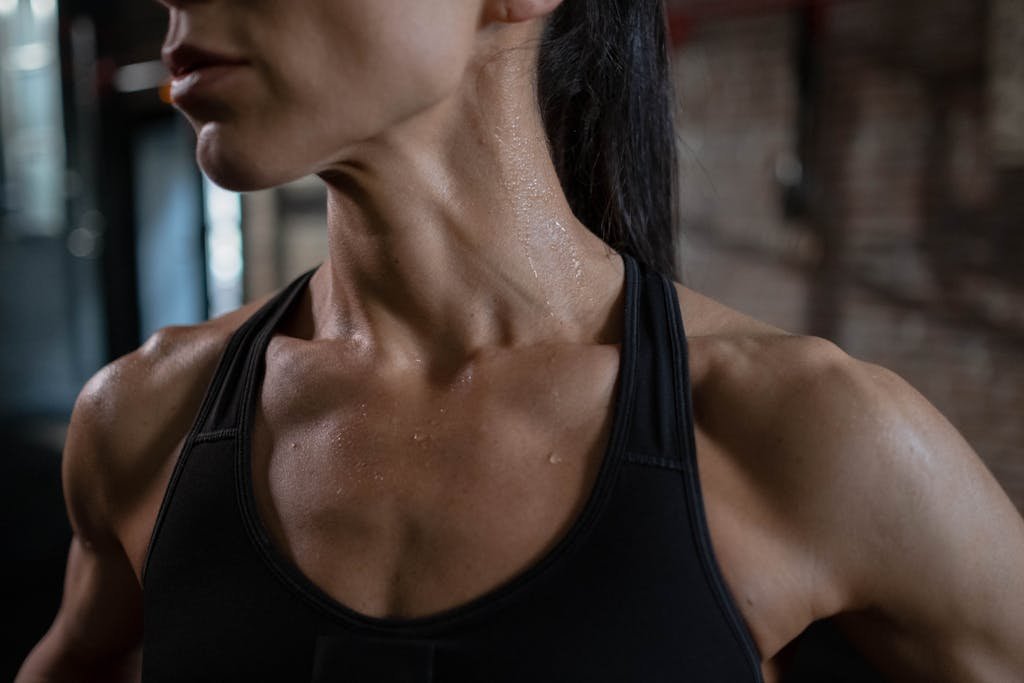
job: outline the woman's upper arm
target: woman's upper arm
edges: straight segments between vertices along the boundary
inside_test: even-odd
[[[140,675],[142,622],[141,593],[125,556],[86,546],[80,538],[74,537],[70,546],[61,607],[48,632],[25,661],[17,681],[137,681]]]
[[[793,432],[794,442],[810,460],[824,458],[821,497],[810,501],[800,514],[819,518],[806,528],[832,529],[832,538],[819,537],[820,544],[830,547],[846,583],[851,608],[835,618],[838,625],[882,671],[900,680],[957,681],[1024,681],[1024,520],[985,465],[957,431],[932,405],[902,379],[886,369],[843,357],[826,373],[827,381],[812,385],[798,401],[811,417]]]
[[[73,534],[68,556],[61,606],[50,629],[25,662],[17,680],[137,680],[142,630],[142,597],[141,588],[112,523],[110,503],[116,493],[110,490],[111,452],[106,449],[112,442],[107,413],[115,387],[98,375],[83,389],[73,412],[63,453],[62,475],[65,500]]]

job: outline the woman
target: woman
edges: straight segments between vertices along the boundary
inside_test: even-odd
[[[63,607],[18,680],[163,680],[528,681],[774,681],[783,674],[786,647],[810,622],[831,616],[880,669],[900,680],[1007,681],[1024,679],[1024,522],[978,458],[930,404],[891,372],[853,360],[825,341],[782,333],[672,282],[671,195],[673,185],[663,12],[655,0],[260,0],[163,0],[171,15],[164,55],[175,77],[172,95],[198,133],[198,163],[218,184],[237,190],[266,188],[315,172],[327,184],[329,253],[323,264],[275,295],[200,326],[166,329],[92,378],[76,404],[64,456],[65,492],[74,530]]]

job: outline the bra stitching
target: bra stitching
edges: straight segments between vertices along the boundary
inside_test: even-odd
[[[639,453],[632,451],[627,451],[624,455],[624,461],[629,463],[647,466],[657,467],[677,471],[683,471],[683,465],[679,460],[671,458],[650,455]]]
[[[235,437],[239,431],[236,426],[231,428],[225,428],[201,433],[196,435],[192,443],[201,443],[227,439]]]

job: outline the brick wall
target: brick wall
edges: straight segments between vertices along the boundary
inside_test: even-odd
[[[802,33],[799,10],[699,14],[716,2],[676,3],[680,10],[692,9],[687,35],[674,53],[682,166],[683,266],[686,284],[727,304],[792,331],[825,335],[858,357],[885,365],[904,376],[949,418],[980,454],[1020,509],[1024,510],[1024,174],[1022,162],[998,148],[997,122],[1006,137],[1006,102],[1019,102],[1024,89],[1000,54],[993,16],[1009,17],[1021,2],[840,0],[826,4],[811,33]],[[801,89],[797,57],[803,48],[813,55],[813,87]],[[785,214],[783,198],[786,186],[801,199],[804,210]],[[800,129],[800,112],[810,113],[810,124]]]

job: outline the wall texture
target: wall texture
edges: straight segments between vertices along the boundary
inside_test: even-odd
[[[682,165],[683,268],[687,285],[784,329],[830,337],[854,356],[890,367],[911,382],[965,435],[1020,508],[1024,508],[1024,159],[1013,131],[1023,130],[1024,70],[1012,40],[1013,26],[1024,27],[1024,2],[839,0],[804,9],[728,11],[729,2],[676,3],[687,27],[674,52]]]

